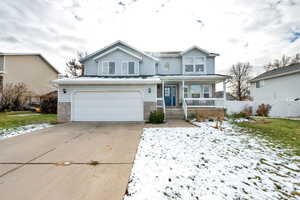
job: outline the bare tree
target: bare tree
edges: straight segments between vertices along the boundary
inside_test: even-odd
[[[242,63],[240,62],[232,66],[229,72],[229,74],[231,77],[230,82],[230,86],[232,93],[232,95],[238,99],[239,101],[244,100],[249,97],[249,81],[251,78],[251,73],[253,69],[252,65],[249,64],[251,63]]]
[[[68,78],[68,76],[75,77],[82,76],[83,74],[84,68],[83,64],[80,63],[79,60],[87,55],[87,52],[78,52],[77,54],[77,58],[74,58],[70,60],[66,63],[67,67],[65,71]]]
[[[271,62],[265,66],[264,67],[266,71],[268,71],[279,68],[289,66],[287,65],[298,63],[300,62],[300,55],[299,53],[294,56],[295,57],[291,57],[284,55],[280,58],[282,59],[276,59],[272,62]]]

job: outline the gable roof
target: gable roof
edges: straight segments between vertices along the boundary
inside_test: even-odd
[[[193,46],[189,48],[184,51],[181,52],[180,55],[183,55],[190,51],[194,49],[196,49],[209,55],[210,56],[219,56],[219,54],[213,53],[211,53],[206,50],[199,47],[195,45],[196,46]]]
[[[38,56],[47,64],[58,74],[60,74],[60,73],[46,58],[39,53],[1,53],[0,51],[0,56]]]
[[[80,62],[82,62],[94,56],[103,51],[104,51],[109,48],[115,45],[120,44],[125,46],[135,51],[156,61],[158,61],[160,60],[146,53],[135,48],[120,40],[119,40],[115,42],[95,52],[90,54],[85,57],[81,59],[80,58]]]
[[[276,69],[265,72],[257,76],[251,80],[250,81],[250,82],[254,82],[260,80],[268,79],[277,77],[291,74],[296,73],[300,73],[300,63],[296,63],[285,67],[281,67]]]
[[[116,47],[111,49],[107,51],[106,51],[103,53],[95,57],[94,60],[96,60],[100,58],[105,56],[106,55],[115,51],[119,50],[138,59],[138,60],[142,60],[143,59],[139,56],[124,49],[118,46]]]

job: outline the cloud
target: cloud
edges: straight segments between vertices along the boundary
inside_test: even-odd
[[[300,51],[300,42],[298,38],[300,30],[300,0],[228,0],[224,1],[214,0],[191,0],[187,1],[177,0],[101,0],[97,1],[86,0],[0,0],[0,51],[5,52],[39,52],[43,54],[62,71],[68,59],[76,57],[77,51],[86,51],[91,52],[120,39],[142,50],[153,51],[183,50],[193,45],[197,45],[212,52],[216,52],[221,54],[216,61],[218,72],[224,73],[233,64],[240,61],[248,61],[255,65],[257,74],[262,70],[262,66],[271,60],[279,57],[283,54],[293,55]]]

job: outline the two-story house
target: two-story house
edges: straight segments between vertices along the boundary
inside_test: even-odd
[[[168,118],[168,112],[173,110],[178,111],[182,118],[187,116],[188,109],[203,108],[219,108],[227,97],[215,98],[216,84],[222,82],[225,90],[226,88],[225,80],[229,77],[215,73],[215,58],[219,54],[211,53],[198,47],[194,46],[184,51],[178,52],[144,52],[133,47],[121,41],[118,41],[83,58],[81,62],[84,66],[84,73],[83,77],[59,79],[54,82],[59,86],[58,99],[58,114],[59,120],[66,121],[147,121],[150,113],[150,112],[160,108],[166,113]]]
[[[28,94],[25,94],[28,96],[29,102],[35,103],[39,103],[40,99],[40,96],[56,90],[52,82],[53,80],[57,79],[59,72],[56,68],[47,61],[41,54],[35,53],[0,53],[0,84],[1,92],[3,87],[4,87],[8,84],[13,84],[24,83],[28,90]]]

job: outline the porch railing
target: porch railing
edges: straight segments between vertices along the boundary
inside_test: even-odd
[[[196,107],[194,108],[201,107],[205,107],[220,108],[224,108],[225,104],[225,102],[224,98],[184,98],[184,102],[186,103],[187,107],[192,107],[190,108]]]
[[[164,98],[157,98],[157,108],[162,108],[163,110],[164,115],[166,119],[166,108]]]
[[[182,106],[184,113],[185,120],[187,120],[188,110],[187,104],[185,100],[184,99]]]

